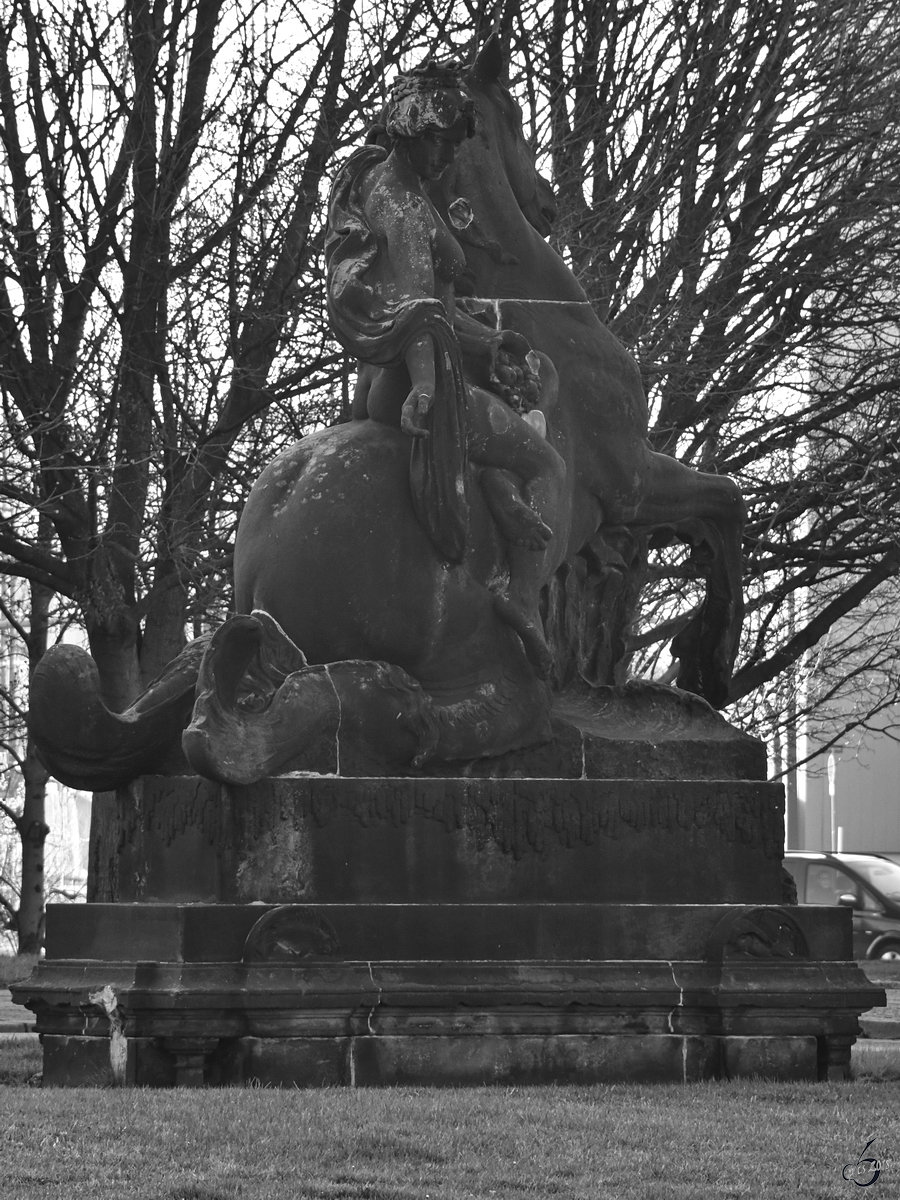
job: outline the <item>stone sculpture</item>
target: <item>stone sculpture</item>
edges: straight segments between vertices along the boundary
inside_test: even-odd
[[[706,600],[672,647],[681,664],[677,684],[719,706],[725,703],[742,617],[740,557],[743,505],[733,480],[692,470],[648,446],[646,401],[635,362],[595,315],[574,275],[545,240],[553,215],[553,193],[538,173],[505,81],[504,54],[492,39],[469,69],[437,63],[399,78],[381,126],[336,174],[330,202],[327,252],[329,310],[335,333],[362,361],[352,422],[306,437],[278,457],[257,480],[243,513],[235,548],[236,615],[212,636],[190,646],[125,714],[112,714],[101,703],[93,661],[73,646],[48,653],[33,680],[32,727],[43,758],[58,777],[78,787],[112,787],[178,757],[180,740],[191,768],[216,780],[243,783],[292,767],[316,768],[315,745],[339,729],[354,753],[380,772],[427,769],[428,764],[501,754],[548,739],[559,640],[548,646],[538,613],[542,590],[601,534],[687,541],[706,582]]]
[[[32,723],[44,759],[64,782],[109,790],[94,800],[88,904],[49,906],[46,957],[13,994],[33,1011],[44,1048],[44,1084],[235,1085],[580,1083],[770,1076],[786,1080],[846,1077],[859,1012],[884,1000],[852,963],[849,910],[782,905],[783,808],[780,784],[767,782],[765,749],[710,708],[725,701],[740,625],[741,497],[732,481],[691,471],[648,447],[646,405],[635,364],[594,315],[574,277],[546,242],[553,201],[524,140],[497,42],[489,41],[470,70],[433,64],[399,79],[381,126],[335,175],[327,247],[330,316],[337,336],[362,360],[353,421],[302,440],[263,472],[244,510],[235,548],[236,615],[185,651],[125,714],[102,705],[94,662],[74,646],[46,655],[32,683]],[[637,580],[627,569],[628,546],[649,535],[687,540],[706,579],[706,601],[676,642],[682,689],[612,684],[617,628],[604,628],[606,656],[593,654],[589,615],[608,573],[620,573],[623,611]],[[602,686],[566,687],[574,666]]]

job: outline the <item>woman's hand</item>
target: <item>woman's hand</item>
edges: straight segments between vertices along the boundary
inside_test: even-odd
[[[425,424],[425,420],[434,405],[434,391],[424,386],[418,385],[412,388],[403,405],[401,413],[401,430],[407,435],[418,438],[429,438],[430,433]]]

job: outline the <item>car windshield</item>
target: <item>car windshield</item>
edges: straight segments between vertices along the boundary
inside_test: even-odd
[[[847,861],[865,881],[887,898],[900,902],[900,865],[891,861],[872,858],[847,859]]]

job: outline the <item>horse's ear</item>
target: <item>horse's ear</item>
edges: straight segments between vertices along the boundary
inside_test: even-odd
[[[508,66],[507,57],[498,34],[494,33],[486,41],[477,55],[469,73],[470,81],[476,85],[487,86],[493,83],[506,84]]]

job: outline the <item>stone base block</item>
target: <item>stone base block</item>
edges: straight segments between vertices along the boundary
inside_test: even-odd
[[[97,1037],[44,1034],[41,1038],[43,1053],[43,1069],[42,1082],[44,1087],[108,1087],[116,1083],[111,1064],[108,1037]]]
[[[46,1083],[59,1086],[103,1084],[320,1086],[324,1085],[538,1083],[688,1080],[762,1075],[782,1079],[838,1078],[846,1072],[860,1014],[885,998],[850,960],[850,914],[842,909],[736,906],[534,905],[53,906],[48,913],[48,954],[30,979],[13,987],[14,999],[32,1010],[44,1042]],[[133,960],[135,946],[148,958]]]
[[[811,1036],[704,1037],[675,1034],[442,1034],[418,1035],[359,1035],[344,1037],[246,1037],[222,1040],[211,1050],[197,1051],[198,1065],[193,1074],[173,1047],[160,1039],[130,1039],[126,1070],[118,1075],[110,1064],[109,1041],[97,1037],[44,1035],[44,1087],[139,1086],[163,1087],[196,1085],[277,1088],[348,1086],[504,1086],[677,1082],[757,1077],[788,1082],[847,1077],[846,1065],[829,1070],[821,1057],[828,1052],[824,1040]]]
[[[722,1040],[722,1073],[727,1078],[752,1077],[756,1076],[783,1081],[799,1081],[819,1078],[820,1072],[819,1056],[820,1050],[819,1038],[811,1037],[732,1036]]]
[[[540,779],[442,778],[431,779],[286,776],[264,780],[249,788],[229,787],[198,778],[146,776],[118,792],[94,798],[89,899],[95,902],[438,904],[484,903],[773,904],[782,900],[782,787],[757,780]]]
[[[117,1055],[107,1028],[103,1033],[92,1036],[68,1034],[64,1035],[42,1034],[43,1063],[42,1084],[46,1087],[174,1086],[176,1082],[177,1064],[176,1056],[158,1039],[149,1037],[125,1039],[120,1045],[121,1053]],[[202,1078],[193,1082],[203,1082]]]
[[[295,1086],[298,1079],[312,1086],[337,1085],[361,1086],[414,1085],[468,1086],[591,1083],[681,1081],[716,1077],[720,1055],[718,1039],[686,1038],[675,1035],[647,1035],[643,1036],[574,1034],[550,1036],[508,1035],[450,1035],[415,1036],[358,1036],[346,1039],[241,1039],[231,1056],[225,1059],[210,1073],[232,1083],[247,1080],[255,1086]]]
[[[672,1035],[563,1034],[551,1036],[489,1036],[361,1037],[354,1040],[351,1061],[352,1082],[359,1086],[385,1084],[427,1085],[436,1082],[451,1086],[562,1084],[681,1081],[715,1077],[716,1051],[711,1039],[695,1039]]]

